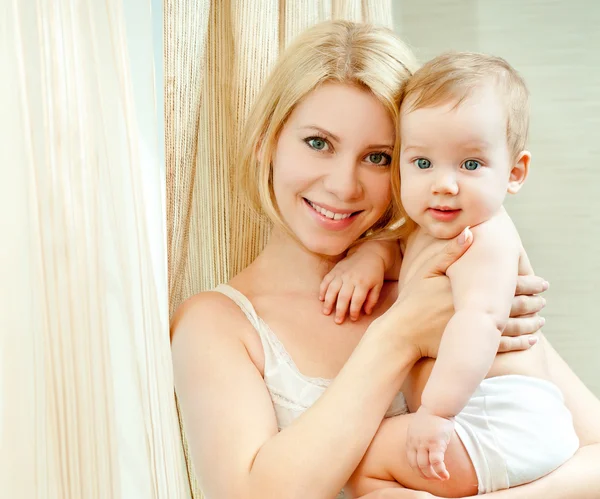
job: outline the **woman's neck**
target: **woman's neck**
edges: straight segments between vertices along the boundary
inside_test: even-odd
[[[260,280],[275,291],[279,289],[301,293],[307,292],[316,293],[323,278],[343,256],[330,257],[313,253],[308,250],[297,241],[282,230],[274,228],[271,233],[268,243],[256,259],[246,270],[261,276]]]

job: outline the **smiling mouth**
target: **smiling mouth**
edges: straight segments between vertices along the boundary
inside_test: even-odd
[[[326,209],[316,204],[305,198],[303,198],[306,203],[315,211],[321,215],[331,220],[344,220],[361,213],[362,210],[353,212],[345,213],[337,213]]]

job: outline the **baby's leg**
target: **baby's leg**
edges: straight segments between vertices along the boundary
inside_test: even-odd
[[[462,497],[478,494],[478,484],[476,474],[467,452],[455,432],[445,453],[445,461],[450,477],[448,481],[428,480],[423,478],[408,465],[406,450],[407,428],[413,416],[409,414],[387,419],[383,421],[368,450],[345,489],[353,497],[359,497],[375,490],[383,488],[403,487],[428,492],[441,497]],[[420,405],[421,395],[433,367],[434,361],[430,359],[424,359],[415,365],[403,389],[410,411],[415,412]]]

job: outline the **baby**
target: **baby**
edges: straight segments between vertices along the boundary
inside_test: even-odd
[[[457,434],[476,474],[479,494],[515,486],[537,479],[563,464],[578,449],[578,440],[560,391],[551,383],[540,348],[528,353],[504,354],[495,360],[500,337],[507,321],[518,274],[533,273],[516,229],[503,206],[506,193],[517,194],[527,177],[531,155],[524,149],[528,130],[528,92],[522,79],[504,59],[473,53],[448,53],[432,60],[415,73],[405,88],[400,113],[399,175],[393,181],[394,195],[415,227],[405,244],[371,240],[356,248],[325,277],[320,290],[327,314],[337,299],[336,321],[341,322],[350,304],[350,317],[355,320],[364,302],[366,314],[371,312],[384,278],[400,266],[400,253],[404,262],[398,278],[400,290],[423,261],[438,253],[440,246],[460,234],[475,237],[472,246],[447,272],[452,288],[455,312],[444,332],[436,361],[422,388],[413,386],[405,391],[411,412],[415,412],[408,427],[406,467],[395,465],[394,479],[403,487],[424,489],[437,495],[472,493],[469,484],[453,484],[444,459],[451,438]],[[343,289],[355,289],[350,299],[342,300]],[[356,282],[368,282],[369,294]],[[446,482],[448,489],[441,488],[439,480]],[[415,476],[429,481],[415,482]]]

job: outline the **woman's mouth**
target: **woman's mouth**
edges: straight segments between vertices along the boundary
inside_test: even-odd
[[[315,203],[305,198],[303,198],[304,203],[309,209],[314,218],[324,227],[331,230],[341,230],[347,228],[357,218],[355,217],[363,211],[354,211],[325,207]]]

